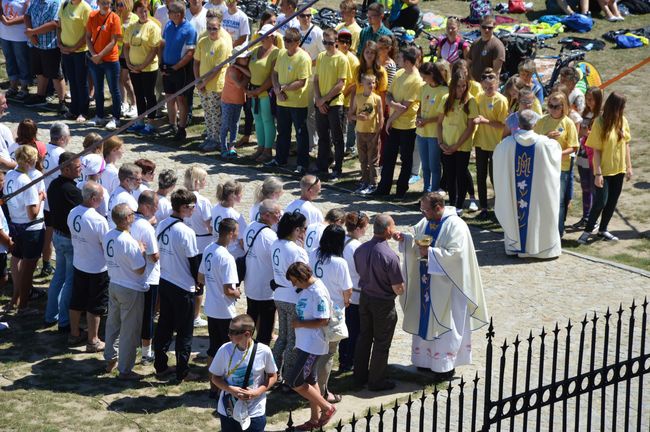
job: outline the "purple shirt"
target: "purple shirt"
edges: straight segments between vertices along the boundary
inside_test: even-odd
[[[400,267],[400,263],[398,255],[390,248],[386,240],[374,236],[373,238],[359,247],[354,254],[354,259],[359,277],[359,287],[364,295],[385,300],[393,300],[396,296],[391,286],[403,283],[403,279]]]

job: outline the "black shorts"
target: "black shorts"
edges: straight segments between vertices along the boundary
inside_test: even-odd
[[[288,374],[284,376],[285,381],[290,387],[295,388],[300,387],[306,383],[314,386],[317,382],[317,362],[320,355],[311,354],[294,347],[295,362],[293,369]]]
[[[41,257],[44,241],[44,229],[38,230],[25,230],[17,234],[12,234],[12,238],[14,242],[14,248],[12,252],[12,256],[21,259],[37,259]]]
[[[193,81],[194,77],[192,63],[190,62],[184,67],[176,71],[172,70],[170,65],[167,69],[168,73],[163,75],[163,88],[166,95],[170,95],[175,93]],[[193,96],[193,91],[194,87],[190,87],[183,95],[189,99]]]
[[[0,277],[5,277],[7,274],[7,253],[0,253]]]
[[[124,57],[120,56],[119,59],[120,70],[127,70],[128,72],[128,69],[126,61]]]
[[[97,316],[105,315],[107,311],[109,277],[107,271],[99,273],[87,273],[74,268],[73,285],[69,309],[77,311],[88,312]]]
[[[42,75],[46,78],[51,79],[62,79],[63,77],[61,66],[61,53],[58,48],[45,50],[37,48],[30,47],[30,58],[32,73],[35,75]]]
[[[46,228],[52,227],[52,217],[49,210],[44,210],[44,223]]]
[[[231,319],[220,319],[207,317],[208,323],[209,340],[210,344],[207,353],[208,356],[213,358],[221,346],[229,341],[228,331],[230,325]]]

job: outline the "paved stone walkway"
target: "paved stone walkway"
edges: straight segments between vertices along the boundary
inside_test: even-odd
[[[530,330],[539,333],[543,326],[548,332],[557,322],[562,328],[570,320],[574,323],[581,321],[585,314],[604,314],[608,307],[617,308],[620,303],[627,308],[635,299],[639,304],[650,291],[650,275],[573,255],[565,254],[556,260],[538,261],[509,258],[504,253],[500,235],[490,232],[473,230],[473,237],[479,260],[489,312],[494,320],[497,346],[505,339],[511,343],[517,334],[525,338]],[[168,168],[178,171],[180,187],[185,168],[194,162],[204,165],[210,175],[207,188],[203,194],[214,202],[217,183],[231,177],[246,183],[243,200],[238,209],[248,217],[248,210],[252,204],[255,188],[269,173],[233,164],[227,164],[195,153],[172,147],[148,143],[139,137],[124,136],[128,149],[122,162],[133,161],[139,158],[148,158],[156,162],[158,171]],[[346,211],[361,210],[371,215],[381,212],[392,213],[401,230],[406,230],[421,217],[415,205],[401,206],[357,197],[339,189],[324,187],[321,199],[317,203],[324,213],[332,207],[343,207]],[[412,384],[401,384],[396,391],[379,399],[371,399],[376,395],[363,392],[345,397],[348,403],[342,404],[337,418],[349,418],[353,412],[366,412],[368,407],[378,407],[380,403],[391,403],[396,397],[416,390]],[[411,337],[401,330],[401,312],[389,362],[409,368]],[[485,360],[485,328],[473,334],[474,365],[460,369],[456,372],[472,379],[477,371],[481,374]],[[31,117],[39,122],[42,140],[47,141],[46,132],[53,117],[41,117],[30,111],[11,107],[11,113],[3,120],[15,131],[17,118]],[[279,200],[286,205],[298,195],[296,178],[285,176],[285,193]],[[79,152],[83,135],[95,129],[70,125],[75,135],[69,149]],[[304,410],[296,415],[297,421],[302,422],[308,414]]]

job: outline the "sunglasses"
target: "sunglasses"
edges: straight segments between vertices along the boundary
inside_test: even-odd
[[[298,16],[301,18],[312,18],[312,15],[310,14],[299,14]]]
[[[480,27],[484,30],[493,30],[494,28],[494,26],[483,25]]]
[[[332,46],[336,45],[336,42],[334,41],[329,41],[323,40],[323,45],[326,46]]]
[[[219,28],[217,27],[207,27],[207,29],[209,32],[218,31],[219,31]]]
[[[242,335],[248,330],[242,329],[233,329],[229,328],[228,331],[228,335],[235,336]]]
[[[120,2],[121,3],[117,3],[116,6],[119,7],[125,7],[125,4]]]
[[[298,41],[299,40],[295,39],[284,37],[283,39],[285,43],[285,44],[292,43],[297,43]]]
[[[549,102],[548,107],[551,110],[555,110],[563,108],[561,104],[550,104]]]
[[[309,191],[320,182],[320,179],[317,177],[316,177],[313,183],[309,186],[307,190]]]
[[[491,81],[495,79],[495,76],[491,75],[482,75],[481,77],[481,81]]]

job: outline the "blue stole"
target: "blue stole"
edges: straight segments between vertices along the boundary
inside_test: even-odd
[[[521,248],[519,252],[525,253],[526,249],[527,232],[531,193],[533,177],[533,173],[535,150],[535,145],[527,146],[522,146],[516,140],[515,159],[515,171],[516,201],[519,227],[520,243]]]
[[[419,260],[420,276],[420,299],[421,307],[419,325],[418,336],[426,340],[427,333],[431,310],[430,283],[430,277],[428,271],[428,265],[427,261]],[[429,221],[426,226],[424,234],[433,237],[432,246],[434,245],[438,237],[443,224],[449,216],[442,218],[439,222]]]

